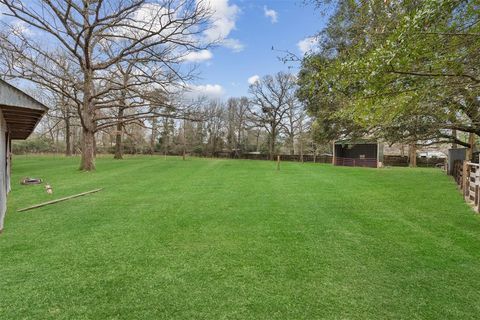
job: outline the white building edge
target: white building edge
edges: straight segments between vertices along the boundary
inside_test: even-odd
[[[11,146],[11,140],[16,139],[26,139],[34,130],[43,115],[47,112],[48,108],[27,94],[4,81],[0,79],[0,233],[3,229],[5,215],[7,207],[7,195],[10,190]]]

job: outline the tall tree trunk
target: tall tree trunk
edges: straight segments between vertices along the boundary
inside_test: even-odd
[[[212,136],[212,149],[211,156],[214,157],[215,157],[216,153],[217,143],[217,133],[215,128]]]
[[[186,129],[185,127],[186,123],[184,118],[183,123],[183,151],[182,158],[185,162],[186,158],[186,133],[185,129]]]
[[[150,140],[150,153],[153,155],[155,152],[156,133],[157,129],[157,119],[158,118],[154,117],[152,119],[152,128]]]
[[[271,133],[269,141],[269,158],[270,160],[274,160],[275,144],[276,132],[276,128],[272,126]]]
[[[83,127],[82,138],[82,152],[80,169],[86,171],[91,171],[95,169],[94,157],[95,151],[94,152],[95,146],[95,141],[94,143],[95,138],[94,131]]]
[[[411,143],[409,149],[409,166],[411,167],[415,167],[417,166],[416,155],[416,145],[415,143]]]
[[[123,124],[121,121],[124,115],[124,108],[120,107],[118,111],[117,118],[118,121],[116,125],[115,147],[115,150],[114,159],[123,159]]]
[[[301,131],[300,133],[299,146],[300,156],[300,160],[303,164],[304,160],[304,147],[303,134]]]
[[[82,152],[81,159],[80,170],[89,171],[95,170],[95,135],[96,125],[94,117],[94,107],[93,102],[91,98],[93,89],[93,77],[91,72],[86,72],[85,80],[84,85],[84,93],[82,111],[83,124],[82,139]]]
[[[96,158],[97,154],[97,140],[95,136],[95,132],[94,134],[93,145],[94,158]]]
[[[473,133],[469,133],[468,144],[469,142],[470,147],[467,149],[466,160],[471,161],[472,161],[473,157],[473,151],[475,144],[475,134]]]
[[[293,155],[295,154],[295,140],[294,142],[295,137],[292,133],[289,138],[290,138],[291,146],[290,150],[290,154]]]
[[[240,152],[242,152],[244,151],[242,147],[241,149],[241,125],[239,125],[238,134],[237,134],[235,150],[235,155],[237,158],[240,157]]]
[[[162,140],[163,145],[164,149],[164,154],[166,160],[167,158],[167,157],[169,146],[169,126],[168,119],[167,119],[165,120],[164,121],[164,132]]]
[[[165,136],[164,139],[165,140],[167,141],[164,141],[164,155],[165,159],[167,159],[168,149],[169,145],[168,147],[168,136]]]
[[[67,117],[65,119],[65,142],[66,144],[65,155],[68,157],[72,155],[71,138],[71,130],[70,117],[68,114]]]

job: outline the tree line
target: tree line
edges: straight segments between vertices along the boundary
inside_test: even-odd
[[[188,110],[188,116],[178,115],[178,107],[163,108],[163,114],[157,114],[127,122],[117,121],[115,126],[106,127],[95,134],[95,151],[101,153],[112,153],[116,159],[122,159],[124,154],[150,154],[212,156],[221,155],[240,158],[245,152],[266,153],[272,158],[279,153],[303,155],[327,151],[325,146],[318,145],[312,138],[310,127],[312,121],[296,96],[297,80],[294,75],[280,72],[274,75],[267,75],[251,85],[249,89],[249,96],[236,98],[232,97],[225,101],[203,97],[194,100],[184,101],[179,105]],[[14,152],[64,152],[66,156],[82,153],[82,132],[81,120],[73,105],[54,102],[52,107],[40,125],[40,131],[34,138],[24,142],[17,142],[14,146]],[[114,112],[121,112],[123,107],[118,106]]]

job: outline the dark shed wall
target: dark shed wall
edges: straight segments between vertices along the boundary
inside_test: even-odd
[[[454,162],[457,160],[464,161],[466,158],[466,148],[458,148],[456,149],[449,149],[448,152],[448,174],[451,175],[453,174]]]
[[[335,153],[337,157],[349,158],[353,158],[355,159],[360,158],[361,155],[364,155],[365,158],[377,159],[377,144],[357,144],[355,145],[335,145]]]

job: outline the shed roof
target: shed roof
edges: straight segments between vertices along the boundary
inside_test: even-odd
[[[0,79],[0,109],[6,122],[12,139],[26,139],[33,131],[40,120],[48,109],[47,107],[19,89]]]
[[[358,138],[356,139],[344,139],[335,141],[336,146],[337,145],[356,144],[378,144],[378,141],[377,141],[373,139],[362,138]]]

